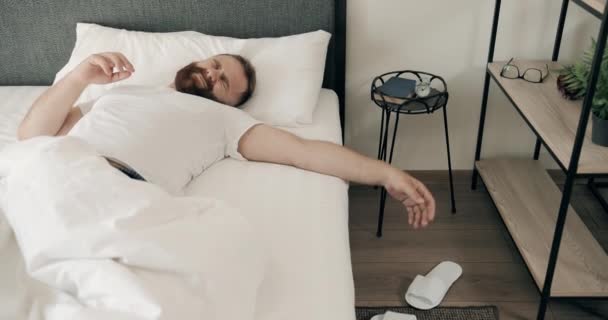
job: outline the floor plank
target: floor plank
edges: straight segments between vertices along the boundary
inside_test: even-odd
[[[500,263],[460,263],[464,271],[462,276],[452,287],[445,298],[445,301],[453,302],[462,301],[513,302],[530,302],[537,301],[539,296],[530,276],[524,265],[520,264]],[[353,268],[355,283],[356,300],[368,301],[405,302],[403,295],[416,275],[428,273],[437,263],[354,263]]]
[[[505,230],[500,218],[496,213],[492,200],[483,187],[475,191],[471,190],[468,185],[456,184],[455,189],[455,195],[457,210],[457,214],[451,214],[449,187],[446,183],[426,183],[430,190],[435,195],[437,206],[436,220],[429,228],[436,230],[448,229],[450,230],[457,229],[472,230],[476,229],[487,230]],[[380,191],[367,186],[355,186],[350,188],[350,206],[355,209],[350,212],[350,223],[351,229],[359,229],[368,230],[375,229],[377,225],[379,209],[379,197]],[[407,223],[407,216],[401,204],[389,197],[387,199],[384,220],[384,230],[399,230],[410,229]]]
[[[431,262],[438,263],[444,260],[448,260],[460,262],[498,262],[521,263],[517,253],[512,251],[507,238],[501,231],[493,230],[454,230],[450,232],[443,230],[434,230],[429,228],[428,230],[389,230],[384,233],[382,238],[377,238],[374,231],[366,230],[351,230],[351,253],[353,262]],[[422,246],[425,250],[419,250]]]
[[[501,320],[535,319],[538,306],[539,293],[490,198],[481,183],[476,191],[469,190],[471,172],[461,171],[455,173],[455,190],[458,213],[452,216],[449,210],[449,188],[447,172],[441,171],[411,173],[425,183],[434,194],[439,203],[437,218],[433,225],[422,231],[414,231],[407,224],[407,217],[398,203],[389,199],[385,215],[384,239],[375,239],[375,233],[377,220],[379,191],[365,186],[352,186],[350,190],[350,209],[351,245],[356,291],[356,303],[360,306],[396,306],[405,305],[403,294],[416,274],[428,272],[437,262],[450,258],[463,263],[464,275],[454,286],[442,305],[495,305],[499,308]],[[573,206],[604,249],[608,250],[608,216],[581,180],[577,182],[573,195]],[[608,299],[553,299],[545,319],[560,320],[583,319],[608,319]],[[563,173],[551,172],[554,181],[563,182]]]

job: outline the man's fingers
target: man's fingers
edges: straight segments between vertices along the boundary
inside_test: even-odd
[[[435,217],[435,200],[431,193],[430,192],[423,183],[419,182],[418,181],[418,185],[417,189],[423,196],[425,201],[426,209],[426,215],[429,221],[433,221]]]
[[[413,224],[414,217],[414,213],[411,207],[406,207],[408,215],[408,224],[411,225]]]
[[[389,181],[386,187],[388,192],[396,199],[398,199],[407,210],[408,214],[408,223],[415,228],[424,227],[428,226],[434,219],[435,215],[435,200],[425,185],[410,175],[404,174],[396,181]]]
[[[131,74],[131,72],[127,71],[120,71],[122,72],[113,73],[112,76],[112,82],[114,82],[122,80],[128,78]]]
[[[134,71],[134,68],[132,64],[127,58],[125,55],[119,52],[117,52],[118,57],[120,58],[127,69],[128,70],[132,72]]]
[[[124,55],[124,54],[117,52],[117,55],[121,60],[128,71],[132,72],[136,71],[134,69],[134,67],[128,59]]]
[[[427,206],[427,214],[429,221],[433,221],[435,219],[436,211],[436,206],[434,198],[431,195],[430,197],[430,201],[428,205]]]
[[[109,60],[105,57],[101,55],[95,55],[92,62],[96,65],[100,67],[107,76],[112,76],[112,68],[113,66],[110,60]]]
[[[120,58],[116,54],[112,53],[106,53],[101,55],[103,55],[103,56],[111,61],[112,61],[113,67],[117,68],[119,73],[125,70],[125,65]]]
[[[414,224],[414,228],[416,229],[420,226],[421,214],[420,210],[418,206],[414,206],[413,208],[414,214],[415,212]]]
[[[427,208],[423,205],[419,205],[418,207],[421,213],[421,219],[420,223],[422,227],[426,227],[427,226],[429,221],[428,218],[428,212]]]

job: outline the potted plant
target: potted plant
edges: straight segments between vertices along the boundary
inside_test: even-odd
[[[588,83],[593,57],[596,47],[596,41],[592,38],[592,45],[583,55],[581,59],[575,64],[566,66],[561,70],[557,80],[558,89],[566,99],[576,100],[584,97],[587,91]],[[600,68],[600,72],[596,86],[596,90],[592,104],[592,142],[599,145],[608,146],[608,50],[605,50],[603,54]]]

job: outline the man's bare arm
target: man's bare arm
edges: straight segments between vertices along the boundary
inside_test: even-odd
[[[37,98],[21,123],[17,132],[18,139],[22,140],[38,136],[52,136],[66,134],[82,116],[80,109],[73,109],[74,104],[88,84],[104,84],[119,81],[128,77],[134,70],[129,61],[120,53],[103,53],[92,55],[86,59],[67,75]],[[117,67],[120,72],[113,72],[113,67]]]
[[[364,156],[337,144],[321,141],[302,139],[286,131],[263,125],[257,125],[248,131],[239,142],[239,152],[249,160],[275,163],[289,165],[307,170],[338,177],[349,181],[371,185],[381,185],[385,187],[391,196],[402,202],[408,211],[409,221],[414,227],[425,226],[435,218],[435,202],[433,197],[426,187],[419,181],[408,174],[381,161]]]
[[[85,83],[80,81],[69,74],[53,86],[45,91],[41,96],[37,98],[18,128],[17,136],[19,140],[22,140],[37,136],[46,135],[52,136],[57,134],[63,125],[71,110],[74,103],[86,87]]]

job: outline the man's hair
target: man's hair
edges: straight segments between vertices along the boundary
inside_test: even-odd
[[[253,93],[255,89],[256,85],[256,73],[255,69],[249,60],[240,55],[232,54],[226,54],[224,55],[232,57],[240,63],[243,68],[247,82],[247,88],[245,92],[243,92],[238,102],[234,107],[239,107],[249,100]]]

